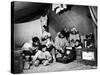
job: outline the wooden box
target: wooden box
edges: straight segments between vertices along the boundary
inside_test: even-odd
[[[84,48],[83,50],[82,48],[81,55],[81,62],[86,65],[97,66],[97,49],[94,49],[90,48],[92,49],[88,48]]]

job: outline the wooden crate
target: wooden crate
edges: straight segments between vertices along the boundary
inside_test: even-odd
[[[81,55],[83,65],[84,64],[93,66],[97,66],[97,49],[89,48],[86,48],[82,49],[82,54]],[[85,59],[84,57],[84,53],[87,53],[88,59]],[[90,58],[92,59],[89,59]]]
[[[23,71],[23,65],[24,67],[23,62],[23,57],[22,57],[20,52],[16,51],[14,53],[14,72],[12,73],[22,73]]]
[[[82,49],[78,50],[80,49],[76,50],[76,57],[77,61],[86,65],[97,66],[97,49],[89,48],[84,48]]]

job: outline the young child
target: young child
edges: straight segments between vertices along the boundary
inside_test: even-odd
[[[42,45],[41,53],[40,51],[39,53],[36,57],[36,59],[34,63],[35,66],[39,66],[37,65],[42,64],[46,66],[47,65],[49,65],[52,60],[52,58],[51,54],[47,51],[46,52],[47,48],[46,45]]]

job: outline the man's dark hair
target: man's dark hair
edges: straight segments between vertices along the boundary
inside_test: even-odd
[[[46,45],[42,45],[42,49],[43,48],[47,47],[46,48],[48,47]]]
[[[41,47],[41,51],[43,48],[47,48],[47,46],[46,45],[42,45]]]
[[[38,37],[33,37],[32,40],[33,43],[31,44],[35,47],[36,47],[40,45],[40,41]],[[38,44],[39,45],[36,44],[37,42]]]
[[[63,29],[60,33],[64,36],[65,36],[65,31]]]
[[[34,42],[40,42],[39,38],[37,37],[33,37],[32,40]]]
[[[64,38],[65,36],[65,32],[63,31],[61,31],[59,35],[60,39],[61,38]],[[63,37],[60,36],[61,34]]]

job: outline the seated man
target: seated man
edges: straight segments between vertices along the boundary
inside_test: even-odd
[[[66,46],[69,46],[69,42],[68,41],[64,35],[64,31],[60,31],[62,32],[58,33],[57,38],[56,36],[55,41],[56,53],[56,61],[58,62],[62,61],[60,62],[64,62],[65,60],[66,59],[61,59],[64,57],[65,51]]]
[[[64,52],[64,48],[69,45],[68,40],[67,41],[65,35],[64,37],[64,32],[62,31],[59,33],[58,33],[57,37],[55,39],[55,46],[57,50],[58,51],[63,53]]]
[[[24,69],[29,69],[31,64],[33,64],[32,60],[33,62],[33,57],[37,54],[40,47],[40,41],[38,37],[33,37],[32,40],[25,43],[22,48],[23,52],[22,51],[23,58],[25,62]]]
[[[46,45],[42,45],[42,49],[43,50],[39,51],[39,53],[35,55],[35,58],[34,65],[37,66],[40,64],[46,65],[45,66],[50,64],[52,61],[52,57],[50,53],[49,54],[49,50],[48,52],[47,49]]]

